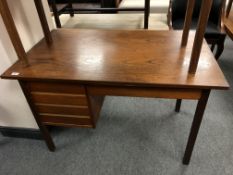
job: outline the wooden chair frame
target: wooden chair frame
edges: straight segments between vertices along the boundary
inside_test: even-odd
[[[144,29],[148,29],[149,22],[150,4],[150,0],[145,0],[145,3],[143,8],[118,8],[118,6],[115,8],[73,8],[72,4],[72,0],[68,0],[69,4],[62,8],[63,9],[58,10],[56,4],[56,0],[52,0],[51,6],[52,6],[55,21],[57,28],[61,28],[61,23],[59,17],[62,14],[67,11],[69,11],[71,17],[75,16],[73,15],[75,14],[84,13],[88,13],[88,14],[92,13],[101,12],[109,13],[121,11],[140,11],[144,12]],[[119,3],[120,1],[121,0],[117,0],[116,3]]]
[[[226,0],[222,0],[223,2],[222,1],[223,6],[221,8],[221,15],[219,17],[219,22],[218,26],[220,34],[218,38],[206,38],[207,43],[211,45],[211,49],[213,52],[216,44],[217,46],[217,50],[215,54],[215,58],[218,60],[224,49],[224,44],[226,36],[225,32],[222,25],[222,22],[224,18],[225,14],[225,8]],[[172,23],[172,1],[174,0],[170,0],[169,5],[167,16],[167,23],[169,27],[170,30],[173,30]],[[193,13],[192,8],[191,10],[190,8],[189,13]],[[192,3],[196,3],[193,1],[192,1]],[[189,6],[188,3],[187,6]],[[192,24],[187,24],[190,25]],[[191,4],[193,5],[195,4]]]
[[[230,13],[232,7],[233,1],[233,0],[229,0],[226,10],[226,17],[228,17]]]

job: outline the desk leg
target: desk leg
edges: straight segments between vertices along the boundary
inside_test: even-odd
[[[182,99],[177,99],[176,103],[175,112],[180,112],[181,104],[182,103]]]
[[[188,141],[185,152],[183,159],[183,164],[187,165],[189,164],[192,153],[197,136],[201,123],[205,109],[208,99],[210,92],[210,90],[203,90],[202,93],[201,97],[198,102],[196,109],[196,110],[193,121],[190,133],[188,140]]]
[[[32,112],[37,123],[43,137],[46,143],[49,150],[51,151],[55,151],[55,146],[53,142],[52,138],[46,126],[41,123],[35,111],[34,110],[33,103],[32,103],[30,98],[28,89],[24,82],[20,81],[19,82],[19,83],[22,89],[28,103]]]

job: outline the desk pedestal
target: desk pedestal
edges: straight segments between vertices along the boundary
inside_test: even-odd
[[[151,87],[137,87],[98,85],[94,86],[72,82],[60,82],[38,81],[24,81],[20,80],[19,82],[21,86],[39,127],[48,147],[50,151],[54,151],[55,147],[52,139],[46,127],[48,125],[71,127],[95,128],[104,99],[105,95],[118,96],[147,97],[156,98],[178,99],[176,106],[176,110],[178,113],[181,103],[181,99],[199,100],[196,110],[190,134],[183,161],[184,164],[189,164],[190,159],[195,142],[205,109],[210,91],[210,90],[183,89],[175,88],[165,88],[161,87],[157,88]]]

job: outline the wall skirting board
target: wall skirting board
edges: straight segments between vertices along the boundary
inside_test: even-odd
[[[10,127],[6,127],[0,126],[0,132],[1,132],[3,136],[8,137],[25,138],[30,139],[34,139],[41,140],[42,138],[42,136],[39,129],[24,128]]]

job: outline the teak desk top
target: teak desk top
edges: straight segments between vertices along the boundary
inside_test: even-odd
[[[52,32],[54,42],[52,46],[47,45],[45,39],[42,40],[27,53],[30,66],[25,67],[18,61],[2,75],[3,78],[20,79],[66,80],[79,81],[83,83],[93,84],[106,84],[147,86],[158,87],[162,86],[171,87],[213,89],[227,89],[229,86],[212,53],[205,42],[200,57],[199,65],[195,75],[189,74],[188,70],[193,42],[194,33],[190,33],[190,38],[186,48],[181,48],[180,44],[182,32],[176,31],[129,31],[113,30],[109,31],[101,30],[85,30],[59,29]],[[18,72],[19,76],[12,75],[12,72]]]

